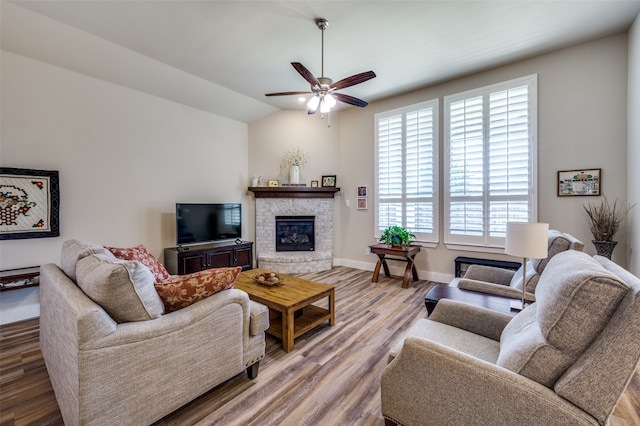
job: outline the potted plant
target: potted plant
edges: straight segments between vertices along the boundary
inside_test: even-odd
[[[299,184],[299,175],[300,169],[305,167],[308,161],[308,156],[304,148],[297,146],[286,151],[283,157],[281,165],[281,171],[285,173],[288,171],[289,175],[289,184]]]
[[[592,241],[596,249],[597,254],[606,257],[610,259],[613,251],[617,243],[613,238],[622,222],[629,212],[635,205],[624,208],[618,207],[617,198],[611,206],[606,197],[603,197],[599,204],[593,204],[589,203],[583,207],[588,216],[590,229],[594,239]]]
[[[380,237],[380,242],[387,244],[391,246],[398,246],[409,245],[415,239],[415,235],[409,232],[406,228],[398,226],[388,226],[384,231]]]

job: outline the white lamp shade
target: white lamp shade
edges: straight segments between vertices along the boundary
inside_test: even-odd
[[[548,257],[548,236],[549,224],[545,223],[517,222],[507,222],[505,246],[505,253],[511,255],[524,258],[542,259]]]

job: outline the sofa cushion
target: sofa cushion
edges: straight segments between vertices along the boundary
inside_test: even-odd
[[[562,373],[572,363],[574,359],[551,345],[544,336],[537,321],[536,303],[533,303],[509,322],[503,331],[500,341],[500,353],[496,364],[536,381],[546,386],[551,387]]]
[[[242,268],[238,267],[227,267],[210,269],[182,276],[174,276],[167,280],[160,283],[156,283],[155,287],[163,302],[166,312],[174,311],[185,307],[219,292],[225,290],[232,288],[238,275]]]
[[[104,247],[93,243],[80,241],[76,239],[72,239],[64,242],[62,247],[60,260],[62,269],[68,277],[75,281],[77,280],[76,272],[76,268],[78,261],[92,254],[100,254],[112,257],[114,256]]]
[[[109,255],[91,255],[79,260],[77,267],[77,281],[79,286],[88,297],[98,304],[118,323],[149,320],[160,317],[164,311],[164,306],[154,287],[155,279],[149,269],[138,261],[129,261],[114,258],[109,252]]]
[[[587,254],[573,250],[568,250],[553,257],[542,274],[536,292],[536,303],[517,315],[505,328],[501,337],[500,354],[497,364],[551,387],[558,378],[586,349],[606,325],[622,299],[629,290],[629,286],[607,271]]]
[[[119,259],[130,260],[135,260],[140,262],[151,270],[155,278],[156,282],[161,282],[170,278],[170,275],[164,266],[142,245],[130,248],[105,247]]]

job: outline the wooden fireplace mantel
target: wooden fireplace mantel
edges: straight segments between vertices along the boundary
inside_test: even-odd
[[[248,191],[253,192],[256,199],[257,198],[334,198],[335,193],[339,192],[341,188],[333,187],[248,187]]]

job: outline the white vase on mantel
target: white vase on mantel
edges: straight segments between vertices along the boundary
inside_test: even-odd
[[[292,184],[299,184],[299,180],[300,168],[299,166],[290,166],[289,175],[289,183]]]

